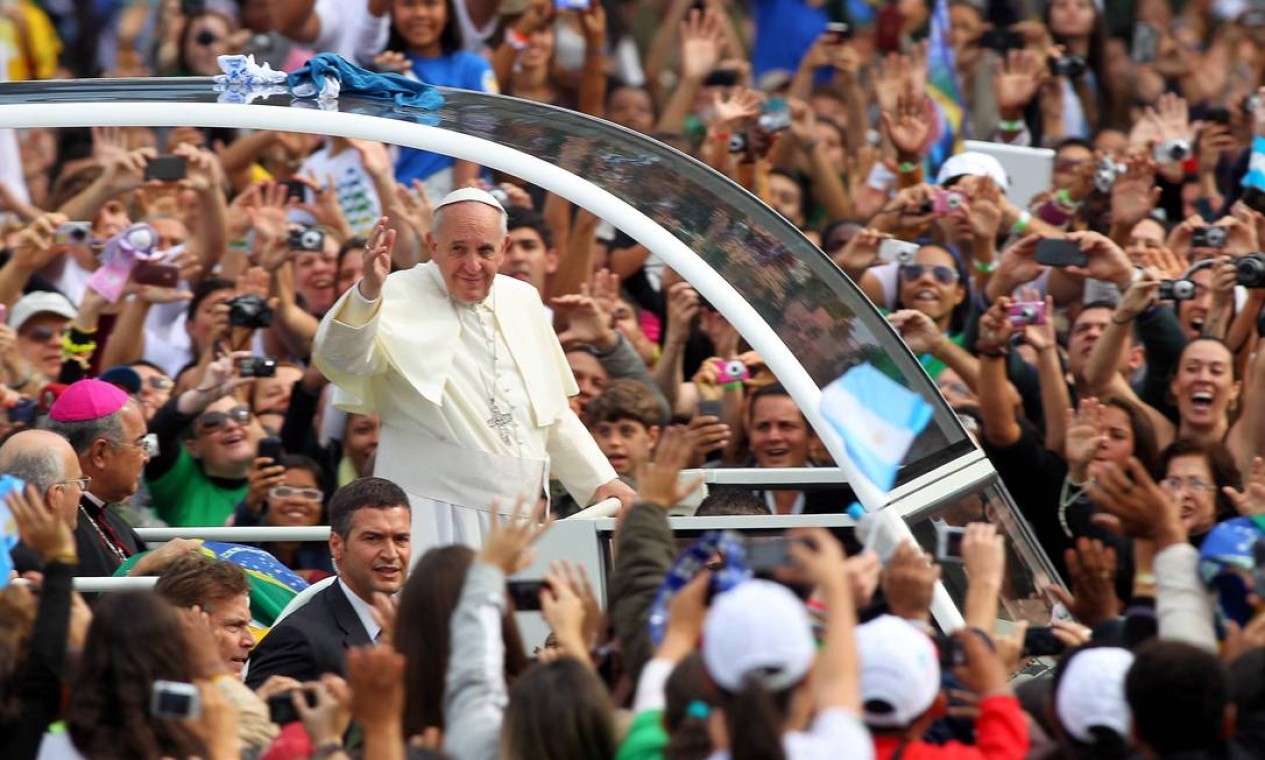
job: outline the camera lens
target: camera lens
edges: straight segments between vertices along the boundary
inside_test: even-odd
[[[1237,275],[1237,284],[1247,288],[1265,288],[1265,255],[1257,253],[1240,258],[1236,261]]]

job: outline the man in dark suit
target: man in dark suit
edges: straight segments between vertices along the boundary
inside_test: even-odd
[[[330,550],[339,578],[273,627],[252,653],[245,683],[256,689],[272,676],[281,674],[303,682],[317,680],[324,673],[344,674],[346,648],[367,645],[377,640],[381,630],[372,613],[376,594],[394,595],[402,588],[410,557],[410,508],[407,496],[396,484],[381,478],[366,477],[350,483],[336,492],[330,501]]]

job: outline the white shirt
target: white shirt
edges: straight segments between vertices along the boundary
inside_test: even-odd
[[[369,637],[370,641],[376,642],[381,630],[380,626],[372,615],[373,605],[359,597],[340,577],[337,582],[346,596]]]
[[[310,156],[304,161],[299,173],[313,178],[322,185],[332,178],[340,206],[351,228],[356,235],[368,237],[382,213],[381,204],[373,181],[363,167],[359,152],[349,145],[336,155],[331,155],[329,144]]]
[[[873,740],[868,730],[857,716],[841,708],[831,708],[817,714],[807,732],[788,732],[782,735],[782,745],[785,756],[790,760],[807,760],[845,758],[852,760],[872,760],[875,755]],[[729,760],[729,751],[721,750],[711,754],[707,760]]]
[[[369,13],[366,0],[316,0],[314,11],[319,20],[319,32],[311,47],[320,52],[333,52],[354,63],[362,65],[370,63],[376,55],[385,49],[389,32],[389,13],[377,18]]]
[[[494,13],[486,25],[481,28],[475,26],[466,7],[464,0],[454,0],[453,6],[455,10],[456,20],[459,25],[464,49],[471,52],[479,53],[487,46],[487,42],[494,33],[500,20],[499,14]]]

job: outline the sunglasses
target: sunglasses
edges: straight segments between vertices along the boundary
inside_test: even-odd
[[[39,343],[46,343],[54,338],[61,339],[68,333],[69,327],[55,328],[44,325],[33,327],[26,335],[31,341]]]
[[[206,434],[221,430],[230,420],[240,425],[246,424],[251,419],[251,412],[248,406],[241,405],[224,412],[217,411],[204,413],[197,420],[197,425],[200,432]]]
[[[160,391],[170,391],[174,386],[174,382],[171,378],[163,376],[152,376],[146,381],[150,388]]]
[[[278,499],[283,499],[291,497],[297,497],[309,501],[318,502],[322,500],[324,495],[322,490],[311,488],[303,488],[287,486],[276,486],[269,489],[268,494],[269,498]]]
[[[959,278],[957,271],[951,267],[940,265],[933,265],[911,264],[902,266],[900,271],[902,279],[908,283],[918,282],[928,271],[938,283],[945,285],[955,284]]]

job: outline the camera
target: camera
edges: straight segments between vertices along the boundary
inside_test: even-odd
[[[750,372],[747,366],[742,362],[738,360],[730,360],[718,359],[713,361],[717,371],[716,383],[723,385],[742,382],[750,378]]]
[[[35,399],[25,397],[18,399],[15,403],[8,407],[7,412],[8,421],[12,424],[24,424],[30,426],[36,422],[40,408],[40,403]]]
[[[1188,141],[1181,139],[1172,139],[1164,142],[1156,146],[1153,154],[1156,161],[1162,163],[1180,163],[1190,158],[1193,154],[1192,147]]]
[[[1052,75],[1072,79],[1077,79],[1084,75],[1088,68],[1087,60],[1083,57],[1076,55],[1066,55],[1049,60],[1049,69]]]
[[[889,238],[882,241],[879,246],[878,259],[885,262],[903,265],[912,264],[916,261],[919,246],[915,243]]]
[[[1011,305],[1008,311],[1008,317],[1010,324],[1014,327],[1023,327],[1033,325],[1044,325],[1046,321],[1046,314],[1045,303],[1038,301],[1031,302],[1018,302]]]
[[[270,327],[275,313],[267,304],[264,298],[255,294],[247,294],[228,300],[230,325],[234,327],[240,327],[260,329]]]
[[[276,373],[276,360],[271,358],[263,357],[247,357],[238,361],[238,369],[241,377],[246,378],[250,377],[261,378],[274,377]]]
[[[61,223],[56,229],[54,243],[58,246],[83,245],[90,241],[92,222],[82,221]]]
[[[1105,196],[1110,194],[1118,177],[1124,173],[1127,168],[1122,164],[1118,164],[1109,156],[1103,158],[1097,165],[1093,178],[1094,185],[1097,191]]]
[[[1235,261],[1237,272],[1237,284],[1250,289],[1265,288],[1265,253],[1256,252],[1240,258]]]
[[[746,152],[749,144],[749,137],[746,133],[740,132],[735,132],[731,134],[729,141],[729,151],[732,155]]]
[[[323,252],[325,237],[324,232],[318,229],[307,227],[290,230],[288,243],[291,250],[300,251]]]
[[[1192,247],[1203,247],[1220,249],[1226,247],[1228,240],[1228,231],[1225,227],[1206,226],[1197,228],[1192,231],[1191,243]]]
[[[792,120],[790,112],[785,109],[778,109],[764,112],[756,120],[757,125],[766,132],[771,133],[781,132],[789,128]]]
[[[1157,294],[1157,299],[1165,301],[1182,301],[1195,299],[1196,287],[1193,281],[1186,279],[1161,281]]]
[[[186,719],[195,718],[200,715],[201,707],[200,693],[194,684],[161,680],[156,680],[153,685],[150,707],[151,716],[164,719]]]

